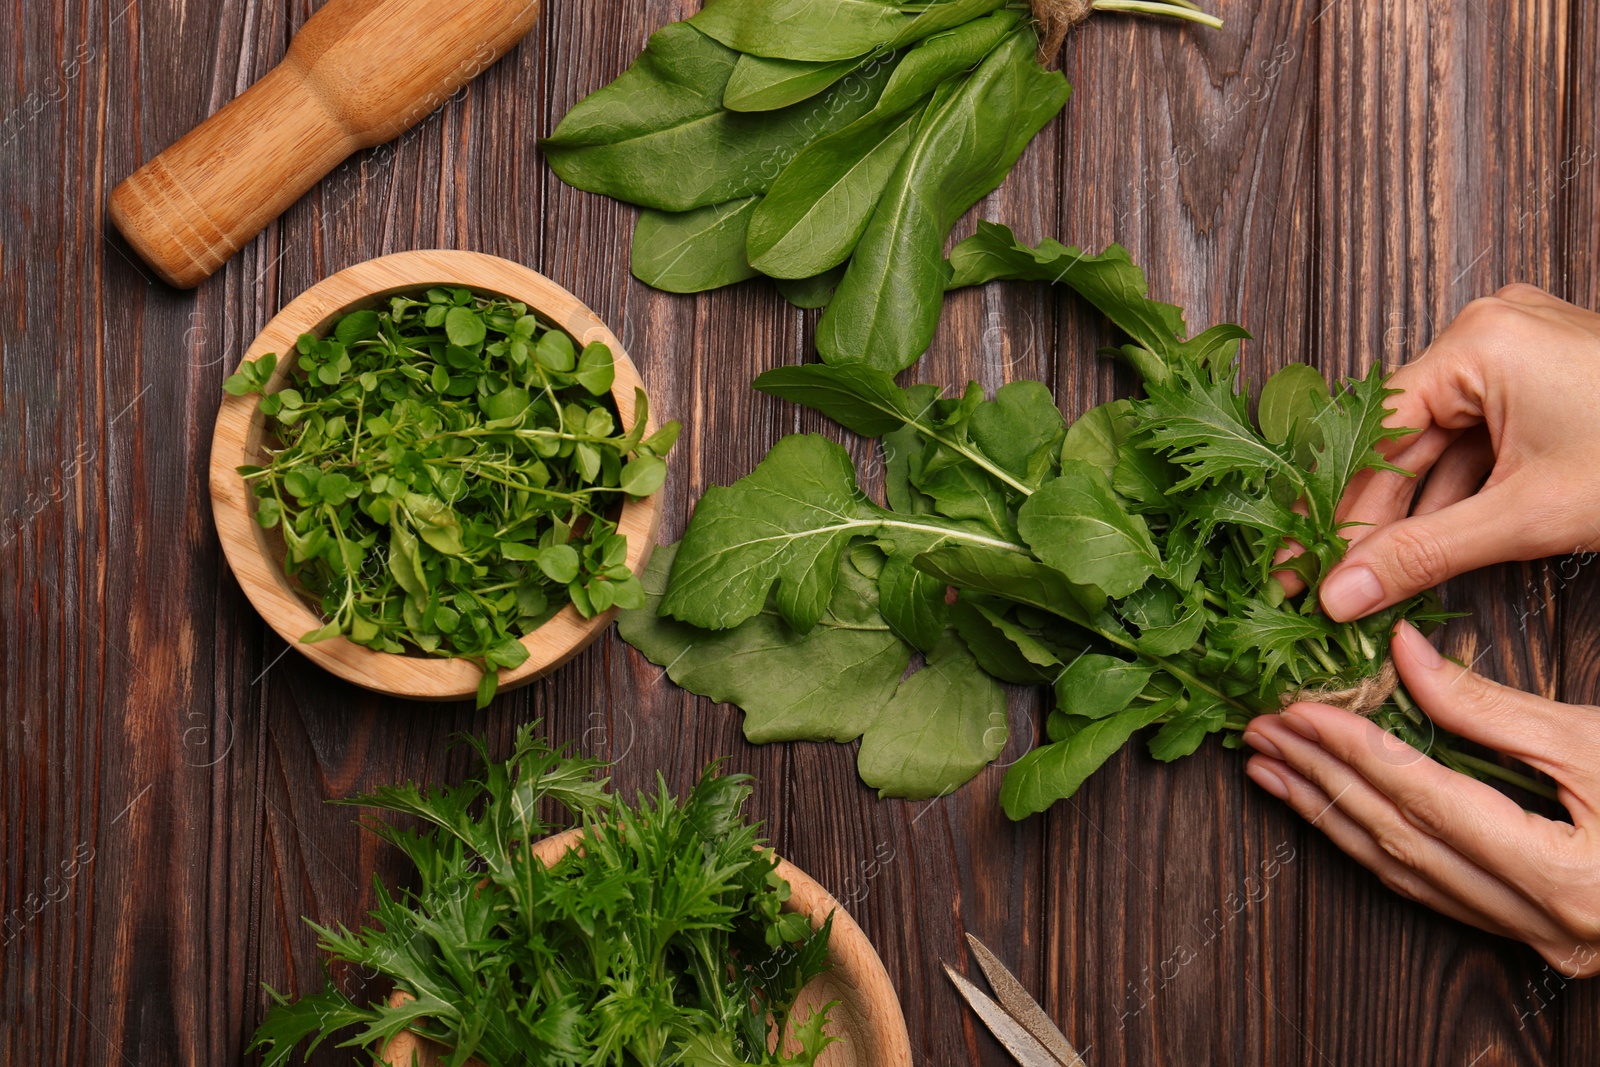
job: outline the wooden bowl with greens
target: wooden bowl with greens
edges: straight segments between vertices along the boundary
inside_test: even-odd
[[[660,517],[659,492],[677,425],[654,426],[637,371],[610,329],[573,295],[532,270],[496,257],[461,251],[416,251],[376,258],[332,275],[291,302],[261,331],[227,385],[213,440],[210,476],[214,514],[225,556],[251,603],[282,638],[325,669],[369,689],[411,699],[488,701],[498,689],[523,685],[567,662],[605,630],[617,609],[644,602],[638,579],[654,545]]]

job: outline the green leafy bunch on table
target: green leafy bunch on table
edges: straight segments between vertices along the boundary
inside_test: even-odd
[[[1314,369],[1292,364],[1267,381],[1253,417],[1234,353],[1245,331],[1225,324],[1189,338],[1180,309],[1149,299],[1143,274],[1116,245],[1098,256],[1050,242],[1028,249],[1002,227],[985,224],[951,255],[955,282],[1048,277],[1072,288],[1129,336],[1117,353],[1140,372],[1146,397],[1099,405],[1068,425],[1042,382],[1011,382],[988,400],[976,385],[948,399],[934,386],[902,387],[870,364],[778,368],[757,379],[756,388],[816,409],[854,432],[881,440],[885,486],[882,503],[864,495],[845,449],[818,434],[785,437],[748,478],[707,492],[677,548],[659,553],[645,579],[650,604],[621,618],[622,635],[688,689],[744,707],[751,740],[860,740],[860,776],[883,794],[923,798],[952,791],[1000,755],[1008,739],[1003,683],[1051,685],[1056,697],[1041,743],[1006,770],[1000,799],[1015,819],[1064,799],[1137,732],[1154,726],[1149,751],[1163,761],[1182,757],[1218,731],[1234,746],[1251,719],[1297,695],[1355,709],[1456,768],[1536,783],[1465,753],[1429,724],[1386,665],[1391,630],[1402,617],[1429,628],[1447,616],[1426,592],[1355,621],[1335,623],[1318,607],[1317,586],[1348,546],[1336,505],[1361,471],[1392,469],[1377,449],[1405,434],[1384,424],[1391,392],[1377,371],[1332,393]]]

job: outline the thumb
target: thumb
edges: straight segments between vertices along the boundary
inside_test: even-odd
[[[1521,513],[1505,482],[1436,512],[1399,520],[1374,530],[1351,547],[1344,560],[1333,568],[1322,583],[1318,594],[1324,610],[1335,622],[1360,618],[1426,590],[1458,574],[1503,561],[1526,558],[1527,525],[1513,518]]]

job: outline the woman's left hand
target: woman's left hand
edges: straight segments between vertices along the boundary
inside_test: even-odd
[[[1364,718],[1323,704],[1296,703],[1277,715],[1259,716],[1248,727],[1243,739],[1257,751],[1246,767],[1251,780],[1286,802],[1396,892],[1481,929],[1527,942],[1567,978],[1600,976],[1600,708],[1562,704],[1498,685],[1444,659],[1418,630],[1401,623],[1392,646],[1392,657],[1410,695],[1442,728],[1522,760],[1556,779],[1559,799],[1574,820],[1571,825],[1528,812],[1495,788],[1442,766]]]

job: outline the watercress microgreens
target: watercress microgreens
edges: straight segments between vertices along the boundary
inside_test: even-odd
[[[1319,611],[1316,586],[1347,546],[1334,507],[1358,471],[1391,468],[1376,448],[1409,432],[1384,426],[1389,390],[1379,369],[1332,392],[1314,369],[1292,364],[1267,381],[1254,418],[1235,355],[1243,329],[1223,325],[1190,338],[1180,309],[1148,298],[1144,274],[1117,245],[1095,256],[1053,242],[1027,249],[1004,228],[987,224],[953,251],[952,278],[965,284],[997,277],[1047,278],[1067,284],[1108,316],[1131,340],[1118,351],[1144,378],[1145,398],[1102,403],[1068,426],[1042,382],[1010,382],[988,400],[975,382],[951,399],[929,384],[901,388],[884,370],[862,365],[781,367],[760,376],[755,388],[808,406],[882,445],[884,502],[868,498],[843,447],[819,435],[785,437],[747,478],[706,492],[680,544],[660,553],[645,577],[648,604],[621,616],[621,635],[689,690],[741,706],[751,741],[861,738],[859,772],[884,794],[917,797],[945,794],[969,779],[1004,748],[1008,730],[1000,682],[1051,686],[1056,697],[1039,744],[1006,770],[1000,800],[1015,819],[1064,799],[1141,728],[1159,726],[1148,747],[1162,761],[1185,756],[1219,730],[1231,745],[1252,716],[1279,708],[1282,693],[1351,689],[1383,673],[1392,627],[1402,617],[1429,629],[1447,617],[1430,593],[1353,623],[1335,624]],[[1403,690],[1379,688],[1367,715],[1452,767],[1499,774],[1456,752],[1452,738],[1433,728]],[[1309,588],[1289,597],[1273,573],[1293,569]],[[1305,550],[1285,564],[1275,557],[1292,542]]]
[[[656,792],[630,805],[608,792],[598,762],[553,752],[531,724],[518,730],[513,754],[504,764],[489,760],[484,742],[468,739],[485,763],[479,778],[426,793],[413,785],[390,786],[348,803],[406,816],[405,827],[374,819],[364,825],[403,853],[416,870],[416,887],[392,889],[375,877],[373,924],[355,931],[308,921],[329,959],[410,997],[395,1005],[374,994],[355,999],[335,985],[296,1000],[266,989],[273,1001],[249,1047],[263,1052],[264,1067],[280,1067],[307,1040],[306,1056],[337,1032],[350,1031],[339,1047],[359,1047],[375,1058],[404,1029],[444,1045],[448,1064],[646,1067],[666,1063],[720,1067],[812,1067],[833,1038],[823,1033],[831,1005],[797,1016],[793,1007],[803,986],[827,969],[832,917],[815,930],[805,916],[782,910],[791,889],[742,809],[751,790],[747,776],[705,773],[685,799],[674,799],[659,776]],[[547,867],[526,846],[560,829],[541,814],[553,810],[584,827],[580,846]]]
[[[1063,76],[1040,65],[1035,17],[1058,45],[1063,6],[1050,0],[945,0],[935,3],[895,3],[878,0],[713,0],[692,17],[657,31],[630,69],[574,106],[540,145],[558,176],[575,187],[642,206],[632,248],[632,272],[649,285],[679,294],[714,289],[762,274],[777,279],[779,292],[800,308],[827,308],[816,331],[819,353],[828,364],[863,362],[894,372],[916,362],[935,334],[950,273],[942,254],[958,217],[1003,181],[1032,138],[1063,108],[1070,90]],[[1164,15],[1220,26],[1186,0],[1094,0],[1089,9]]]
[[[477,706],[493,699],[499,668],[517,668],[529,655],[520,640],[570,602],[584,616],[644,604],[644,591],[626,563],[627,544],[614,519],[622,500],[652,494],[662,485],[677,422],[646,438],[647,397],[637,390],[634,426],[622,428],[612,399],[613,355],[603,343],[580,347],[568,333],[541,320],[522,303],[460,289],[437,288],[392,296],[381,307],[350,312],[335,319],[324,337],[305,334],[297,343],[288,385],[268,393],[277,354],[244,363],[223,385],[229,394],[261,393],[270,461],[238,468],[254,491],[258,524],[282,532],[285,571],[320,607],[326,624],[300,638],[311,643],[339,635],[389,654],[414,650],[475,661],[484,671]]]

